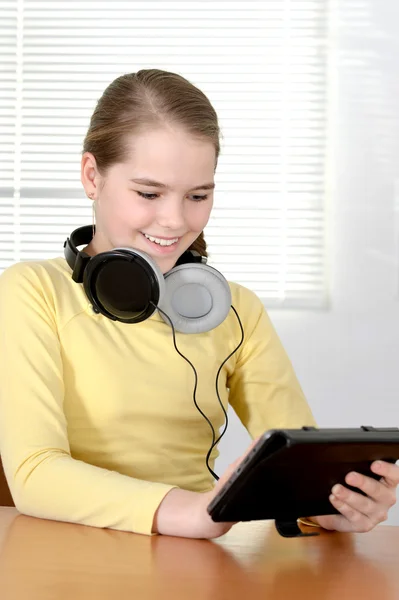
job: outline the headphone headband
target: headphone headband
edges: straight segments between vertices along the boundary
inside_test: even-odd
[[[78,250],[78,246],[87,245],[92,239],[93,235],[93,226],[89,225],[87,226],[83,226],[74,230],[64,243],[64,254],[67,262],[73,272],[72,279],[78,283],[82,283],[84,271],[91,257],[84,252]]]

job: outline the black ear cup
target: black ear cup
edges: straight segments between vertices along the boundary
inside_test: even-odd
[[[138,254],[136,250],[120,248],[94,256],[86,267],[83,280],[84,288],[96,311],[112,319],[127,323],[138,323],[150,317],[156,309],[165,286],[162,274],[156,265],[151,264],[145,255]]]

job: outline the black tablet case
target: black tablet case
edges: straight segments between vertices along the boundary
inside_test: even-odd
[[[274,519],[278,530],[282,535],[291,536],[301,534],[297,524],[297,518],[338,513],[328,500],[331,490],[336,483],[341,483],[352,489],[344,480],[346,474],[353,471],[379,479],[377,475],[369,471],[372,461],[379,459],[394,463],[399,459],[399,428],[376,428],[364,426],[358,429],[318,429],[310,427],[299,429],[273,430],[266,432],[209,505],[208,511],[214,521],[241,521]]]

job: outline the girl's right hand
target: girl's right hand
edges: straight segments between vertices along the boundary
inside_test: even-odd
[[[237,459],[229,466],[211,491],[203,493],[193,492],[177,488],[172,489],[164,498],[159,506],[154,519],[153,532],[166,535],[195,538],[213,539],[221,536],[228,532],[235,523],[231,522],[214,522],[207,511],[207,507],[259,439],[253,441],[244,454]]]

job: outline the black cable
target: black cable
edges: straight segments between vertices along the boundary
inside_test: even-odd
[[[197,388],[198,378],[196,370],[194,366],[189,359],[182,354],[178,348],[176,342],[176,338],[175,329],[173,324],[169,316],[161,309],[151,302],[152,305],[156,307],[161,314],[166,317],[172,329],[173,340],[174,346],[178,354],[190,365],[193,370],[195,379],[193,394],[193,400],[195,405],[197,409],[210,426],[212,433],[212,448],[215,441],[215,431],[211,422],[205,414],[197,404],[196,396],[196,392]],[[211,473],[214,478],[218,478],[218,477],[209,466],[208,462],[206,462],[206,466]]]
[[[228,424],[228,416],[226,411],[220,398],[218,387],[218,379],[221,371],[224,365],[229,359],[239,348],[242,344],[244,339],[244,332],[240,318],[234,306],[231,306],[238,320],[241,331],[241,340],[237,346],[227,357],[220,366],[217,373],[215,384],[217,397],[225,417],[225,425],[223,430],[219,437],[216,439],[215,431],[211,422],[199,406],[196,399],[196,393],[198,381],[198,377],[196,369],[189,359],[182,354],[178,348],[176,342],[176,332],[172,321],[166,313],[152,302],[150,302],[168,321],[172,329],[173,342],[176,351],[191,367],[194,373],[195,382],[193,392],[193,401],[195,406],[200,413],[210,426],[212,433],[212,443],[206,457],[206,465],[209,471],[216,480],[219,480],[219,476],[215,473],[209,465],[209,459],[212,451],[226,432]]]
[[[231,306],[237,318],[240,327],[241,333],[241,339],[239,343],[236,348],[232,351],[222,363],[219,368],[218,371],[215,384],[216,388],[216,392],[219,403],[223,411],[225,418],[225,423],[224,428],[222,432],[218,438],[213,443],[208,452],[207,457],[207,465],[210,456],[213,449],[219,442],[225,433],[227,429],[228,425],[228,416],[226,411],[220,398],[218,387],[218,381],[220,373],[224,365],[239,348],[242,344],[244,340],[244,332],[241,320],[236,310],[232,304]],[[220,477],[216,476],[216,481]]]

